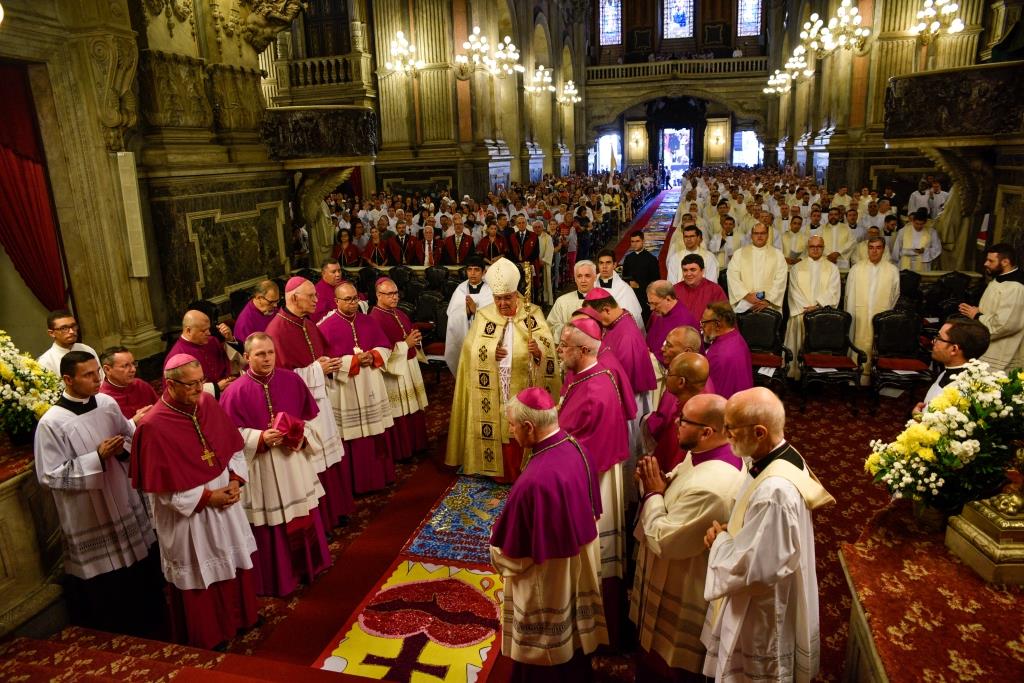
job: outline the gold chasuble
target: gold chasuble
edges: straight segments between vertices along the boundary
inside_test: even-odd
[[[465,473],[501,477],[505,475],[501,449],[511,438],[504,412],[505,402],[529,386],[543,387],[557,401],[561,383],[552,335],[540,309],[533,305],[527,315],[524,298],[520,295],[516,314],[511,318],[502,317],[494,303],[479,309],[464,341],[461,351],[448,435],[446,465],[462,465]],[[511,367],[501,368],[494,354],[500,343],[511,339]],[[541,350],[540,363],[534,363],[527,348],[531,333]]]

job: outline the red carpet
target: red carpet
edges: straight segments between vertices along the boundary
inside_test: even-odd
[[[659,194],[652,198],[644,209],[633,219],[620,241],[615,248],[616,262],[620,261],[629,247],[629,236],[632,231],[644,228],[658,209],[664,200],[666,196],[672,190],[663,190]],[[673,212],[676,210],[673,205]]]

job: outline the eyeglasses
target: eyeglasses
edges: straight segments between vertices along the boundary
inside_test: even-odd
[[[276,306],[280,304],[280,298],[274,299],[270,299],[264,296],[260,295],[258,297],[267,303],[273,306]]]
[[[51,328],[52,331],[58,332],[62,332],[75,331],[79,329],[79,324],[72,324],[70,325],[65,325],[57,327]]]
[[[741,429],[758,426],[755,422],[750,424],[740,425],[729,425],[727,424],[723,425],[725,433],[734,433]]]
[[[583,348],[583,347],[579,345],[575,345],[567,344],[561,341],[556,344],[556,348]]]
[[[700,327],[704,327],[712,324],[717,325],[720,321],[716,319],[710,319],[708,320],[701,320],[699,323]]]
[[[336,301],[349,302],[357,301],[358,300],[358,296],[349,296],[347,297],[335,297]]]
[[[675,423],[678,425],[687,424],[699,427],[706,428],[710,428],[715,431],[710,425],[687,419],[687,418],[680,416],[675,419]]]
[[[167,382],[168,381],[186,387],[190,389],[201,388],[207,381],[205,377],[201,378],[190,382],[184,382],[179,380],[168,378]]]
[[[399,294],[398,290],[394,290],[392,291],[382,291],[378,292],[378,296],[396,296]]]
[[[942,342],[951,345],[955,345],[955,343],[948,339],[944,338],[940,336],[936,336],[933,342]]]

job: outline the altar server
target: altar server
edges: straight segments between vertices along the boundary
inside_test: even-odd
[[[721,682],[759,680],[808,682],[817,674],[819,665],[819,624],[814,533],[810,511],[835,502],[784,436],[785,412],[781,401],[769,390],[760,386],[734,395],[727,403],[724,428],[736,456],[751,459],[749,473],[738,492],[726,526],[714,521],[704,540],[710,551],[703,598],[711,603],[700,638],[707,650],[703,673]]]
[[[467,279],[458,286],[451,296],[447,310],[447,321],[445,344],[445,360],[453,376],[457,376],[458,366],[462,345],[476,312],[480,308],[493,303],[493,295],[489,285],[483,281],[484,271],[484,259],[479,256],[471,256],[467,261],[466,273]]]
[[[959,305],[959,312],[967,317],[978,320],[990,330],[991,339],[988,349],[980,358],[995,369],[1019,368],[1024,366],[1024,274],[1018,267],[1017,257],[1012,246],[1007,243],[1000,243],[989,248],[984,266],[986,273],[993,278],[988,285],[977,307],[964,303]]]
[[[41,485],[52,493],[64,540],[65,595],[72,621],[80,625],[138,635],[158,635],[156,627],[165,613],[155,536],[143,502],[131,485],[125,465],[136,425],[124,416],[113,398],[98,393],[100,387],[99,366],[93,354],[85,351],[68,351],[59,362],[64,390],[58,402],[41,417],[36,430],[34,449],[36,477]]]
[[[50,348],[38,357],[37,361],[42,367],[60,377],[60,362],[63,356],[71,351],[86,351],[99,361],[98,356],[93,348],[79,341],[79,334],[80,328],[74,316],[68,310],[59,310],[50,312],[47,318],[47,333],[54,340]]]
[[[630,604],[630,619],[638,626],[641,646],[648,655],[638,663],[637,680],[692,680],[702,672],[704,648],[698,637],[707,612],[704,588],[708,556],[703,537],[714,521],[726,522],[745,473],[743,461],[732,452],[723,428],[726,400],[720,396],[707,394],[691,397],[683,406],[674,430],[679,447],[688,451],[684,460],[664,476],[656,459],[648,457],[638,463],[637,478],[643,494],[634,532],[638,544],[637,569]]]

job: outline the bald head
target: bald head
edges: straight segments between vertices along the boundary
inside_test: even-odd
[[[755,387],[733,394],[729,399],[726,406],[726,423],[732,427],[730,438],[735,454],[745,457],[751,457],[756,460],[768,454],[772,448],[784,439],[785,411],[783,404],[773,392],[763,387]]]
[[[698,353],[684,352],[676,355],[669,366],[666,381],[666,390],[675,395],[678,401],[683,404],[703,391],[708,378],[709,368],[706,358]]]
[[[666,364],[671,364],[672,360],[679,354],[685,352],[698,352],[701,348],[701,337],[699,332],[695,328],[688,326],[681,326],[673,329],[668,333],[662,347],[662,353]]]
[[[209,317],[199,310],[189,310],[184,314],[182,324],[182,338],[193,343],[201,346],[206,344],[211,334],[211,323]]]
[[[208,327],[210,323],[209,317],[204,313],[198,310],[193,309],[186,312],[183,317],[182,327],[185,329],[204,325]]]
[[[692,397],[685,405],[685,412],[688,418],[706,425],[714,429],[716,433],[723,434],[727,400],[718,394],[705,394],[701,393]]]

